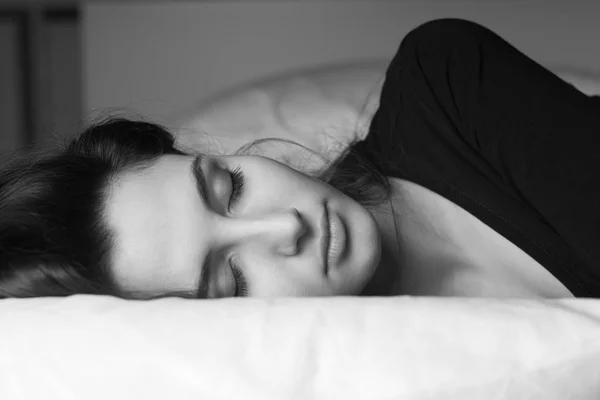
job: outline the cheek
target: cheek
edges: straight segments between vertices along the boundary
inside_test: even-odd
[[[246,180],[248,193],[252,196],[249,205],[255,206],[266,205],[280,204],[282,208],[293,204],[304,199],[311,199],[321,197],[326,192],[325,185],[319,181],[309,176],[280,167],[276,169],[258,169],[249,174]]]
[[[331,283],[323,279],[319,280],[315,279],[310,280],[306,280],[278,277],[279,279],[274,278],[270,280],[263,280],[253,286],[253,296],[258,297],[312,297],[335,296],[340,294],[340,289],[333,287]]]
[[[302,258],[280,258],[276,256],[270,257],[268,251],[257,246],[248,245],[246,248],[240,248],[240,254],[242,255],[239,259],[243,269],[249,279],[251,279],[253,288],[271,292],[275,290],[282,293],[290,293],[290,291],[315,289],[324,290],[329,287],[327,279],[318,268],[316,263],[311,259],[310,255]]]

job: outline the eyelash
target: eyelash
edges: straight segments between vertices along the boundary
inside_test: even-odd
[[[236,285],[236,289],[234,297],[247,297],[247,282],[244,276],[242,271],[238,267],[232,259],[230,262],[231,268],[233,272]]]
[[[232,181],[232,193],[228,208],[230,209],[238,202],[241,195],[244,184],[244,175],[241,169],[241,166],[238,165],[234,170],[229,173]],[[237,265],[233,259],[231,259],[230,264],[234,277],[236,288],[234,297],[247,297],[247,282],[241,269]]]
[[[239,166],[229,173],[232,181],[232,193],[228,208],[231,210],[231,207],[235,205],[239,199],[241,195],[244,182],[244,175],[242,171],[240,166]]]

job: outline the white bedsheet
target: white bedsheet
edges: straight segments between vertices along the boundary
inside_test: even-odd
[[[192,300],[172,298],[146,302],[80,295],[71,297],[0,301],[0,399],[181,399],[303,399],[347,399],[389,400],[393,399],[584,400],[600,398],[600,300],[573,299],[554,301],[397,297],[370,297]]]

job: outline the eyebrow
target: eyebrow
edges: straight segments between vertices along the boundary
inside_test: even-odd
[[[196,184],[196,188],[199,196],[205,204],[209,204],[207,196],[207,186],[206,179],[203,167],[203,162],[204,158],[202,154],[197,154],[191,164],[191,173]],[[202,264],[199,280],[197,284],[198,289],[196,294],[196,298],[207,298],[208,286],[206,278],[206,272],[208,269],[210,258],[206,256]]]

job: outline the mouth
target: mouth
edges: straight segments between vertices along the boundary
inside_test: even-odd
[[[321,238],[320,243],[321,257],[323,269],[324,273],[327,274],[329,268],[328,263],[328,254],[330,243],[331,234],[330,230],[329,213],[326,202],[324,205],[324,211],[321,216],[320,227],[321,225]]]

